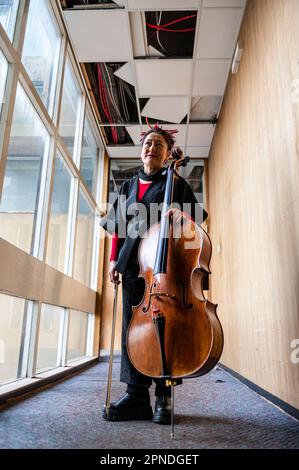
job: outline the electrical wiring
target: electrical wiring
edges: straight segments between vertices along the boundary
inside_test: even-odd
[[[159,30],[156,30],[155,32],[157,41],[161,48],[167,56],[167,53],[162,44],[160,40],[159,34]],[[160,13],[156,12],[156,21],[158,26],[160,26],[161,21],[162,17],[162,11],[158,12]],[[158,15],[159,13],[159,17],[158,19]]]
[[[168,27],[174,24],[176,24],[189,19],[195,18],[197,15],[186,15],[186,16],[173,20],[167,23],[162,25],[159,23],[158,25],[154,25],[150,23],[146,23],[147,26],[158,31],[177,32],[188,32],[195,31],[195,28],[175,29],[169,29]],[[155,31],[151,37],[153,37],[156,33],[156,31]]]
[[[114,97],[113,89],[111,80],[108,68],[107,67],[106,63],[104,63],[104,65],[106,73],[109,83],[107,87],[107,91],[110,98],[112,104],[117,115],[117,119],[121,122],[123,123],[124,121],[119,110]],[[110,87],[110,92],[109,90]]]
[[[127,122],[129,122],[130,119],[129,116],[127,109],[124,95],[123,90],[122,82],[120,80],[118,84],[119,86],[119,93],[121,101],[124,114]]]
[[[105,94],[105,93],[102,74],[101,65],[100,63],[97,64],[98,76],[99,84],[100,98],[103,110],[107,118],[109,123],[111,124],[114,122],[113,121],[110,114],[107,101]],[[114,143],[118,143],[118,138],[116,129],[112,126],[111,129],[113,141]]]
[[[194,18],[198,15],[195,14],[193,15],[189,15],[173,20],[170,22],[160,26],[165,27],[167,27],[173,24],[178,23],[184,21],[188,19]]]
[[[136,99],[133,95],[128,84],[126,82],[122,82],[124,90],[133,104],[136,106]]]
[[[98,102],[99,109],[103,124],[107,123],[105,130],[107,137],[109,143],[116,145],[129,142],[132,142],[124,126],[128,123],[137,120],[137,113],[136,98],[131,84],[114,75],[114,72],[123,64],[119,63],[110,63],[108,64],[99,62],[90,67],[90,72],[94,78],[93,81],[97,89],[96,97]],[[115,125],[116,123],[121,125]]]
[[[182,33],[188,32],[195,31],[195,28],[177,29],[179,30],[171,29],[170,29],[162,27],[156,25],[148,24],[147,22],[147,26],[149,26],[151,28],[156,29],[160,31],[165,31],[169,32]]]
[[[125,95],[123,84],[124,83],[120,82],[122,95],[123,99],[124,106],[127,122],[131,121],[130,120],[130,118],[127,106]]]

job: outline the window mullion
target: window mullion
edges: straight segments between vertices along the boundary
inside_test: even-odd
[[[27,377],[31,378],[36,375],[36,369],[38,346],[38,340],[40,323],[41,309],[41,302],[30,302],[28,309],[28,317],[29,317],[27,325],[27,336],[28,338],[25,343],[24,352],[25,353],[24,358],[24,366],[27,362]]]
[[[55,91],[55,100],[53,116],[53,120],[56,124],[57,129],[59,129],[59,125],[61,109],[62,98],[63,90],[63,86],[65,74],[65,70],[67,53],[67,39],[63,35],[61,46],[61,55],[59,63],[58,70],[57,78],[58,84]]]
[[[90,285],[91,289],[96,290],[97,288],[97,279],[98,269],[99,247],[99,228],[98,230],[100,217],[99,216],[95,214],[94,218],[93,239],[92,259],[91,268],[91,273],[90,278],[91,280]]]
[[[69,327],[70,316],[69,309],[65,309],[63,317],[63,325],[62,332],[60,349],[61,351],[61,365],[62,367],[66,367],[67,363],[67,349],[68,345]]]
[[[20,60],[21,60],[22,53],[24,41],[26,27],[28,15],[29,10],[30,0],[20,0],[19,5],[15,28],[13,43],[13,44],[15,48],[18,53]]]
[[[74,161],[78,169],[80,168],[81,158],[82,146],[83,132],[84,126],[85,104],[85,96],[81,94],[81,98],[79,108],[77,112],[76,131],[76,136],[74,146],[74,151],[73,155]]]
[[[0,163],[0,201],[2,196],[2,191],[8,150],[13,116],[14,108],[16,97],[16,92],[18,83],[19,69],[19,64],[17,63],[9,66],[6,88],[5,97],[9,95],[9,99],[7,104],[6,101],[3,105],[1,117],[0,127],[0,150],[1,154]],[[2,148],[1,146],[2,141]]]
[[[94,319],[95,315],[93,314],[88,314],[87,333],[86,353],[87,356],[92,356],[93,354],[93,345],[94,325]]]
[[[46,170],[45,171],[46,175],[45,180],[45,189],[40,206],[40,225],[36,224],[39,229],[39,235],[35,237],[39,239],[36,246],[37,252],[36,256],[41,260],[45,260],[46,254],[48,234],[49,229],[50,209],[51,193],[52,195],[53,186],[55,163],[55,156],[57,151],[55,138],[51,138],[49,148],[49,155],[47,161],[45,165]]]
[[[76,228],[76,223],[77,211],[79,196],[79,178],[73,178],[71,186],[70,203],[70,215],[68,223],[67,244],[66,268],[65,272],[68,276],[73,277],[74,253],[75,248]]]

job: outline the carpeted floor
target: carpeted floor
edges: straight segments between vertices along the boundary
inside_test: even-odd
[[[218,368],[201,378],[186,380],[183,385],[175,388],[175,410],[176,416],[175,439],[170,441],[170,426],[160,426],[149,421],[123,422],[115,423],[107,422],[100,417],[100,410],[105,401],[108,363],[100,363],[61,383],[34,395],[0,412],[0,449],[7,449],[187,449],[246,448],[253,449],[272,448],[299,449],[299,422],[259,396],[226,372]],[[119,383],[119,364],[114,364],[112,400],[119,398],[125,388],[124,384]]]

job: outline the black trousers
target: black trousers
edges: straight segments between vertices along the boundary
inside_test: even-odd
[[[152,383],[152,379],[136,370],[130,361],[127,351],[126,342],[127,331],[132,315],[132,306],[138,304],[142,299],[145,286],[143,278],[138,278],[139,268],[139,264],[133,261],[127,268],[125,273],[122,277],[122,294],[123,308],[122,331],[121,365],[120,381],[132,386],[137,386],[150,387]],[[165,385],[165,380],[161,379],[153,379],[156,385],[155,394],[157,396],[170,396],[171,392],[171,387]]]

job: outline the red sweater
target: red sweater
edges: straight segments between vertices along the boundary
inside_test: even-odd
[[[120,248],[124,240],[123,238],[119,238],[117,233],[113,233],[112,240],[111,252],[110,257],[110,261],[117,261]],[[138,186],[138,192],[137,199],[140,203],[146,191],[149,187],[151,183],[151,181],[147,182],[141,182],[139,179]],[[186,217],[191,218],[188,214],[184,213]]]

